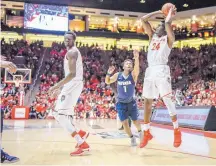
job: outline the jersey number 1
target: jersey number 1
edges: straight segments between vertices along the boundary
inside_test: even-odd
[[[127,90],[126,86],[123,86],[125,94],[127,91]]]

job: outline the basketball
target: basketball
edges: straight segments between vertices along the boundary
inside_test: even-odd
[[[166,17],[168,15],[169,11],[172,6],[176,6],[175,5],[171,3],[167,3],[163,5],[161,10],[165,15]]]

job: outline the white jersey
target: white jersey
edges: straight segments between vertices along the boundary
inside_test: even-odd
[[[150,43],[148,50],[147,58],[148,64],[149,67],[157,65],[167,65],[169,56],[171,51],[171,50],[168,45],[167,40],[167,34],[166,36],[158,37],[157,35],[153,35],[153,37]]]
[[[67,54],[71,51],[77,51],[78,53],[78,55],[76,63],[76,75],[71,81],[64,85],[64,87],[72,86],[70,85],[75,83],[73,82],[82,81],[83,81],[83,66],[81,54],[79,50],[78,51],[77,47],[73,46],[75,47],[73,47],[69,50],[68,51],[65,56],[64,61],[64,71],[65,77],[70,73],[68,61]]]
[[[74,46],[69,50],[67,52],[64,59],[64,73],[66,78],[70,72],[69,68],[68,53],[76,51],[78,52],[78,56],[76,62],[76,76],[70,81],[64,85],[58,97],[56,102],[55,109],[56,110],[59,112],[57,114],[56,111],[54,117],[56,118],[60,117],[57,115],[61,114],[68,115],[74,115],[74,109],[81,94],[83,89],[83,66],[81,54],[79,50]]]

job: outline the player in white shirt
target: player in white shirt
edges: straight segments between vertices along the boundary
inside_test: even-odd
[[[169,11],[168,15],[165,19],[165,22],[161,22],[161,23],[153,33],[150,23],[149,25],[148,19],[153,16],[160,14],[163,14],[162,11],[157,11],[146,15],[142,17],[144,23],[144,28],[149,37],[150,44],[149,45],[147,57],[148,64],[148,68],[146,69],[143,88],[144,106],[144,136],[142,141],[140,145],[140,149],[146,146],[149,140],[151,140],[153,137],[150,132],[150,119],[152,111],[152,107],[153,99],[162,98],[169,112],[171,118],[173,122],[174,130],[174,140],[173,147],[179,147],[181,143],[181,133],[179,129],[178,124],[175,105],[172,99],[172,92],[170,71],[170,67],[167,65],[169,56],[174,42],[175,40],[175,36],[173,31],[171,25],[172,20],[176,12],[175,5]]]
[[[88,137],[89,133],[85,132],[86,131],[79,130],[74,126],[73,121],[74,109],[77,103],[79,97],[83,89],[83,66],[81,54],[77,47],[74,45],[76,38],[76,34],[72,32],[66,32],[64,38],[64,42],[67,49],[67,52],[64,59],[64,68],[65,78],[59,82],[54,86],[50,88],[49,93],[52,97],[56,96],[61,87],[61,92],[58,96],[56,103],[55,109],[53,112],[55,119],[59,122],[61,126],[70,132],[71,136],[75,138],[77,142],[76,148],[78,148],[76,151],[71,153],[72,156],[76,155],[80,155],[84,153],[84,151],[89,151],[89,145],[84,140]]]

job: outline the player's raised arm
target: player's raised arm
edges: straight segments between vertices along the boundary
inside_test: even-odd
[[[139,54],[138,50],[134,50],[133,55],[134,53],[134,59],[135,61],[134,66],[134,70],[132,71],[132,75],[135,82],[136,83],[137,82],[140,70],[139,64],[140,66],[139,61]]]
[[[54,86],[51,89],[50,87],[49,93],[51,93],[60,88],[65,84],[71,81],[76,75],[76,63],[78,56],[78,51],[76,50],[70,50],[67,54],[69,68],[70,72],[64,79],[59,82]]]
[[[149,37],[149,40],[151,40],[153,33],[153,31],[151,26],[149,22],[147,21],[152,17],[156,15],[161,14],[163,13],[160,11],[156,11],[151,13],[150,13],[146,15],[141,18],[143,21],[143,26],[145,31]]]
[[[0,66],[1,68],[5,68],[11,73],[15,73],[17,70],[17,66],[13,63],[5,60],[7,59],[3,56],[0,56]]]
[[[172,47],[172,46],[175,40],[175,37],[174,32],[171,25],[172,20],[175,15],[176,11],[176,9],[174,5],[173,7],[171,7],[167,16],[165,20],[165,28],[167,33],[168,39],[168,44],[171,49]]]
[[[114,72],[115,68],[114,66],[110,66],[107,73],[105,80],[106,85],[107,84],[111,84],[117,81],[118,75],[119,73],[118,72],[116,73],[111,77],[110,77],[113,72]]]

